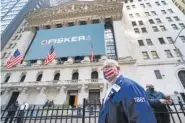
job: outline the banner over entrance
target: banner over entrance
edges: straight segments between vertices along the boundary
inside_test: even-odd
[[[55,29],[43,30],[38,31],[25,57],[25,61],[26,60],[45,59],[49,50],[53,44],[56,54],[56,58],[74,56],[90,56],[91,44],[92,42],[94,50],[94,55],[104,55],[105,53],[104,33],[104,24],[89,24],[87,25],[82,25],[70,27],[56,28]]]

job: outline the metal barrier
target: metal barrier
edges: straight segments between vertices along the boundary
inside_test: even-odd
[[[56,105],[49,107],[40,106],[36,105],[30,106],[32,107],[26,110],[20,110],[20,107],[19,109],[15,111],[5,110],[5,108],[2,108],[1,111],[1,123],[97,123],[98,121],[99,112],[100,108],[100,104],[89,104],[84,100],[83,105],[76,107],[72,107],[64,105]],[[155,112],[156,115],[160,115],[167,114],[170,116],[171,122],[172,123],[185,123],[185,104],[180,103],[182,104],[177,104],[167,105],[168,111],[166,112]],[[160,121],[158,121],[158,123],[163,123]],[[9,120],[9,122],[5,122],[8,120]],[[10,121],[11,119],[12,121],[12,122]]]

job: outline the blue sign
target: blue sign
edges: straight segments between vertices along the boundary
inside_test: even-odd
[[[82,25],[70,27],[56,28],[55,29],[43,30],[38,31],[25,57],[25,61],[26,60],[45,59],[52,45],[54,46],[54,50],[56,53],[56,57],[58,58],[63,57],[67,57],[72,56],[70,57],[77,56],[90,56],[91,47],[93,46],[94,54],[95,55],[104,55],[105,53],[104,33],[104,24],[89,24],[87,25]]]

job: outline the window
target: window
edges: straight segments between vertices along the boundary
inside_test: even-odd
[[[185,36],[179,36],[183,43],[185,43]]]
[[[155,11],[151,11],[152,15],[157,15]]]
[[[72,80],[78,80],[78,76],[79,76],[78,72],[74,72],[72,76]]]
[[[167,30],[164,25],[161,25],[160,27],[162,31],[167,31]]]
[[[39,74],[38,75],[36,81],[41,81],[42,79],[43,74],[41,73]]]
[[[174,30],[178,30],[178,26],[177,28],[176,24],[171,24],[171,25]]]
[[[141,29],[143,33],[147,33],[147,31],[145,27],[142,27]]]
[[[150,7],[151,7],[151,4],[149,3],[145,3]]]
[[[20,82],[24,82],[24,81],[26,77],[26,73],[24,71],[21,76]]]
[[[10,75],[12,74],[8,73],[5,78],[4,84],[5,83],[7,83],[9,81],[10,77]]]
[[[181,53],[179,49],[174,49],[174,51],[177,57],[180,57],[181,55]]]
[[[150,40],[152,39],[146,39],[147,45],[149,46],[153,45],[152,41]]]
[[[91,74],[91,79],[98,79],[98,72],[97,71],[93,71]]]
[[[140,4],[141,7],[145,8],[145,5],[144,4]]]
[[[169,13],[174,13],[172,9],[168,9]]]
[[[157,6],[160,6],[159,2],[155,2]]]
[[[139,25],[144,25],[143,21],[139,21]]]
[[[9,49],[11,48],[13,44],[8,44],[10,45],[6,48]]]
[[[176,21],[180,21],[181,20],[177,17],[179,16],[175,16],[173,17]]]
[[[162,14],[166,14],[166,11],[165,10],[161,10]]]
[[[132,26],[137,26],[136,22],[134,21],[132,21]]]
[[[150,16],[149,12],[145,12],[145,14],[147,17]]]
[[[127,10],[130,10],[130,6],[126,6]]]
[[[169,21],[167,22],[172,22],[172,21],[171,17],[167,17],[165,18]]]
[[[149,57],[148,52],[144,51],[143,53],[142,51],[143,59],[145,60],[149,59]]]
[[[140,33],[139,29],[138,28],[134,28],[135,33]]]
[[[133,14],[129,14],[129,17],[132,18],[133,18]]]
[[[152,26],[154,32],[158,32],[159,31],[157,27],[158,26]]]
[[[172,37],[167,37],[167,39],[170,45],[171,43],[172,45],[173,41]]]
[[[160,43],[161,44],[165,44],[165,42],[163,38],[158,38],[158,39]]]
[[[11,40],[16,40],[18,37],[18,35],[17,35]]]
[[[171,52],[169,51],[171,50],[164,50],[166,54],[167,58],[172,58],[173,56]]]
[[[136,6],[134,5],[132,5],[132,8],[136,8]]]
[[[149,23],[151,24],[155,24],[153,20],[151,19],[149,19]]]
[[[162,23],[160,19],[158,18],[156,18],[157,23]]]
[[[59,80],[60,78],[60,73],[56,72],[58,73],[55,73],[54,78],[54,80]]]
[[[162,5],[166,5],[168,4],[164,1],[160,1],[164,4]]]
[[[182,29],[185,28],[185,27],[184,23],[179,23],[179,24]]]
[[[153,59],[158,59],[159,57],[156,51],[151,51],[151,52]]]
[[[138,40],[139,47],[140,46],[144,46],[143,40]]]
[[[157,79],[162,79],[162,76],[159,70],[154,70],[155,75]]]
[[[19,40],[22,36],[23,35],[18,35],[20,36],[16,39]]]
[[[140,14],[138,13],[134,14],[137,16],[135,17],[140,17]]]
[[[5,58],[5,57],[7,53],[5,52],[4,52],[1,58],[1,59]]]

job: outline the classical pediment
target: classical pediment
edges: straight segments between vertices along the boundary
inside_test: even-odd
[[[88,16],[95,16],[93,15],[101,16],[105,16],[110,14],[114,15],[122,13],[122,8],[123,4],[119,2],[109,2],[91,1],[73,1],[61,5],[55,6],[57,7],[44,9],[34,11],[28,14],[27,19],[28,23],[29,23],[32,25],[34,25],[34,20],[41,23],[42,21],[44,22],[48,22],[52,20],[65,19],[81,17]]]

